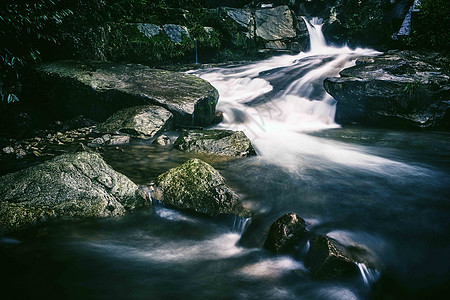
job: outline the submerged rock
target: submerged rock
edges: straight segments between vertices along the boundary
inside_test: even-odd
[[[124,108],[147,104],[152,104],[163,107],[171,112],[174,116],[174,122],[176,126],[208,125],[213,121],[218,95],[218,91],[207,82],[195,76],[187,74],[153,69],[144,65],[107,62],[58,61],[39,65],[23,89],[33,98],[39,97],[41,105],[49,112],[68,119],[81,114],[96,121],[104,121],[114,113]]]
[[[345,276],[350,276],[358,274],[358,268],[355,261],[351,258],[351,255],[345,246],[344,246],[337,241],[325,235],[317,236],[310,240],[310,248],[305,261],[306,266],[310,269],[312,277],[318,279],[330,279]]]
[[[158,191],[155,198],[169,205],[182,209],[188,209],[193,211],[211,216],[215,216],[221,214],[233,214],[241,217],[245,217],[249,215],[248,211],[244,209],[237,194],[226,184],[224,179],[219,172],[210,165],[198,159],[191,159],[179,167],[171,169],[157,178],[156,185]]]
[[[152,144],[157,145],[163,146],[167,146],[171,144],[171,141],[169,136],[163,134],[155,139]]]
[[[143,105],[145,106],[130,107],[117,112],[101,125],[97,127],[98,131],[106,133],[124,133],[133,137],[149,139],[162,132],[173,128],[173,114],[161,107],[153,105]]]
[[[174,148],[187,152],[210,153],[218,155],[244,157],[246,156],[257,155],[249,139],[242,131],[222,130],[190,130],[182,133],[177,139],[174,144]]]
[[[268,250],[274,253],[287,253],[293,251],[295,246],[305,239],[307,234],[306,223],[301,217],[294,213],[289,213],[284,215],[275,221],[271,226],[266,240],[263,247]]]
[[[345,69],[340,73],[341,77],[327,78],[324,82],[325,89],[338,101],[336,115],[336,121],[341,124],[356,123],[389,127],[413,127],[420,128],[433,127],[450,128],[450,75],[448,69],[449,61],[434,54],[423,55],[410,51],[391,51],[386,54],[373,58],[358,60],[356,66]]]
[[[115,171],[103,161],[100,155],[90,152],[81,152],[62,155],[36,166],[0,177],[0,193],[2,197],[0,201],[0,234],[6,234],[23,229],[36,224],[59,218],[78,218],[119,216],[128,211],[148,206],[148,202],[138,191],[138,187],[125,176]]]

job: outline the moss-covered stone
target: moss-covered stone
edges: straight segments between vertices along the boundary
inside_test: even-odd
[[[225,156],[231,156],[242,157],[256,155],[255,151],[250,141],[243,131],[222,130],[190,130],[182,133],[175,142],[174,148],[187,152],[208,153]]]
[[[23,229],[33,225],[54,219],[66,217],[75,218],[120,216],[129,211],[148,206],[148,202],[138,191],[138,187],[125,176],[115,171],[104,162],[100,155],[90,152],[80,152],[78,153],[62,155],[39,165],[0,177],[0,193],[2,197],[0,201],[0,234],[5,234]]]
[[[232,214],[243,217],[250,214],[240,203],[238,195],[230,187],[226,185],[225,180],[212,166],[198,159],[192,159],[178,167],[171,169],[157,178],[156,185],[160,192],[159,200],[169,205],[182,209],[188,209],[193,211],[211,216],[215,216],[221,214]]]
[[[213,120],[218,97],[218,91],[207,82],[195,76],[187,74],[153,69],[144,65],[104,62],[58,61],[39,65],[28,82],[28,84],[24,89],[34,98],[39,97],[39,104],[52,113],[63,119],[68,119],[81,114],[97,121],[104,121],[114,113],[124,108],[140,105],[149,104],[160,106],[170,111],[174,116],[174,123],[179,126],[206,125],[210,124]]]
[[[117,112],[101,125],[97,127],[97,131],[104,133],[125,133],[134,137],[148,139],[152,138],[163,131],[172,129],[173,125],[173,115],[165,109],[154,105],[146,105],[144,106],[130,107]]]

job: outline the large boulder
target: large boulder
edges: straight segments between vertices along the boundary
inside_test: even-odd
[[[54,114],[64,119],[69,119],[80,114],[97,121],[104,121],[114,113],[121,109],[138,105],[153,104],[169,110],[174,116],[174,122],[176,126],[209,125],[214,117],[218,94],[217,90],[207,82],[195,76],[187,74],[153,69],[144,65],[107,62],[95,62],[59,61],[57,62],[45,63],[37,66],[25,89],[31,97],[39,99],[39,104],[50,113]]]
[[[101,125],[97,127],[97,130],[103,133],[124,133],[134,137],[148,139],[152,138],[163,131],[172,129],[173,125],[173,115],[167,110],[161,107],[153,105],[145,105],[134,107],[126,108],[117,112],[109,118]]]
[[[0,200],[0,234],[2,235],[17,231],[39,223],[59,218],[78,218],[119,216],[124,214],[128,211],[148,206],[148,202],[140,193],[137,186],[126,177],[115,171],[103,161],[100,155],[90,152],[80,152],[78,153],[62,155],[39,165],[0,177],[0,192],[2,196]]]
[[[226,185],[225,180],[212,166],[198,159],[191,159],[179,167],[171,169],[157,178],[156,185],[156,192],[154,197],[168,205],[181,209],[186,209],[211,216],[216,216],[220,214],[233,214],[242,217],[248,216],[248,212],[241,204],[238,196],[230,187]]]
[[[287,253],[292,252],[299,243],[306,238],[307,234],[306,223],[301,217],[294,213],[287,213],[275,221],[271,226],[266,240],[263,247],[268,250],[274,253]]]
[[[233,156],[242,157],[256,155],[255,151],[250,141],[243,131],[222,130],[190,130],[182,133],[177,139],[174,144],[174,148],[187,152],[208,153],[225,156]]]
[[[420,128],[433,127],[450,128],[450,76],[448,67],[449,63],[448,59],[435,54],[422,55],[411,51],[391,51],[386,54],[371,58],[358,59],[356,66],[345,69],[340,73],[341,77],[327,78],[324,82],[325,89],[338,101],[336,116],[336,121],[342,124],[355,123],[393,127],[411,127]]]
[[[279,6],[274,8],[257,10],[255,12],[256,36],[260,37],[267,41],[272,41],[279,40],[296,37],[296,32],[294,26],[294,20],[291,12],[288,6]]]
[[[240,27],[246,31],[246,36],[249,38],[254,38],[255,26],[255,21],[253,17],[253,11],[250,9],[240,9],[225,7],[226,8],[222,8],[223,12],[230,18],[237,23]]]

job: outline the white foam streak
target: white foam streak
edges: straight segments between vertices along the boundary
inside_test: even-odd
[[[303,272],[307,272],[307,271],[303,264],[297,261],[290,257],[277,257],[277,258],[261,260],[262,261],[245,266],[237,271],[240,274],[249,277],[259,278],[274,279],[279,277],[288,272],[295,270],[300,270]]]

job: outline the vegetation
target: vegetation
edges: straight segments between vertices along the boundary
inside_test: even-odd
[[[447,0],[421,0],[420,9],[416,16],[413,16],[412,29],[412,33],[410,37],[407,41],[407,43],[410,47],[417,48],[445,51],[450,51],[450,2]]]

